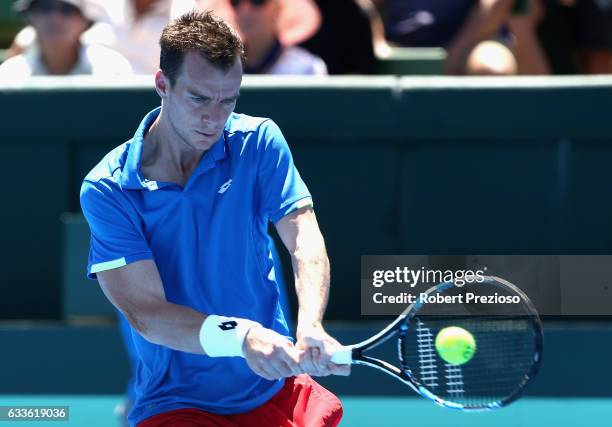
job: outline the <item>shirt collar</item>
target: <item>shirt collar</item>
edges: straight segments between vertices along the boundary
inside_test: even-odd
[[[227,140],[227,132],[225,128],[218,141],[207,151],[190,177],[188,183],[198,176],[213,168],[217,162],[227,157],[227,146],[226,148]]]
[[[157,107],[146,115],[142,121],[129,145],[126,161],[120,177],[121,187],[125,189],[157,189],[155,182],[145,180],[140,171],[140,166],[145,134],[156,119],[161,111],[161,107]],[[192,175],[199,175],[214,167],[215,162],[223,159],[227,157],[226,139],[227,127],[227,123],[224,131],[219,139],[202,158]]]

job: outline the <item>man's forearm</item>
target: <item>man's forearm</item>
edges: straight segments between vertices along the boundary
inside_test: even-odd
[[[323,237],[318,226],[315,214],[311,207],[304,207],[282,218],[276,225],[277,230],[291,257],[299,305],[298,322],[298,340],[301,330],[312,326],[320,326],[326,307],[328,299],[330,279],[330,268]]]
[[[329,294],[330,274],[329,260],[326,254],[324,246],[322,243],[316,247],[311,248],[307,251],[296,251],[292,258],[292,262],[295,276],[296,290],[299,302],[298,323],[298,328],[312,326],[316,326],[321,324],[327,304]]]
[[[204,354],[199,338],[199,332],[206,317],[207,316],[188,307],[167,302],[163,302],[154,307],[147,308],[148,313],[135,313],[125,312],[126,318],[135,329],[147,340],[153,343],[165,346],[180,351],[198,354]]]

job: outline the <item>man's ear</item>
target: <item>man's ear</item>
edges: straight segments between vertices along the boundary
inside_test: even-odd
[[[158,70],[155,75],[155,87],[157,92],[159,96],[163,99],[167,96],[167,93],[170,88],[170,82],[166,75],[160,70]]]

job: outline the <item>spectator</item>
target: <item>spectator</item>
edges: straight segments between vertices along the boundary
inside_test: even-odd
[[[510,30],[513,36],[513,47],[512,51],[516,59],[518,67],[518,73],[525,75],[546,75],[551,74],[551,68],[546,54],[537,34],[538,29],[544,17],[544,8],[541,0],[524,0],[524,10],[516,10],[510,18],[508,24]]]
[[[538,35],[555,74],[605,74],[612,73],[612,1],[606,0],[541,0],[543,18],[538,27]]]
[[[15,3],[15,9],[22,14],[35,31],[36,36],[25,50],[0,65],[0,79],[7,81],[39,75],[61,75],[88,74],[107,75],[130,74],[131,68],[127,60],[117,53],[103,46],[85,45],[80,41],[81,35],[93,24],[94,12],[86,5],[84,0],[20,0]]]
[[[359,4],[361,0],[317,0],[317,4],[324,18],[320,29],[313,37],[301,44],[306,49],[322,58],[326,64],[330,74],[374,74],[377,70],[377,62],[374,50],[373,37],[368,11],[364,10]],[[337,30],[342,27],[342,31]]]
[[[327,75],[327,67],[321,58],[296,45],[313,35],[319,28],[321,19],[319,10],[313,0],[199,0],[200,9],[210,9],[229,22],[239,31],[245,45],[246,57],[245,73],[259,74]]]
[[[575,39],[578,68],[580,72],[588,74],[607,74],[612,73],[612,1],[604,0],[565,0],[564,3],[574,6],[572,25],[573,29],[573,35]]]
[[[386,13],[386,35],[388,40],[403,46],[424,47],[445,47],[447,51],[445,69],[448,74],[487,74],[508,75],[517,73],[516,59],[510,49],[512,39],[506,25],[516,0],[387,0]],[[383,0],[376,0],[380,5]]]
[[[84,0],[89,7],[97,11],[98,17],[96,24],[83,34],[82,40],[84,44],[104,45],[115,50],[125,56],[130,63],[134,73],[139,74],[153,74],[159,69],[159,52],[158,37],[164,27],[170,20],[195,7],[195,0]],[[31,44],[35,36],[34,29],[30,26],[22,30],[17,36],[7,56],[11,56],[18,53]]]
[[[104,9],[106,17],[85,34],[84,38],[85,42],[103,44],[116,50],[125,56],[130,62],[135,74],[154,74],[159,68],[159,35],[164,27],[173,19],[190,10],[195,9],[195,0],[89,0],[99,4]]]

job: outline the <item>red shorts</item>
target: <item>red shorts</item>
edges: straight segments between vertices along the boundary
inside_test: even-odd
[[[224,415],[215,414],[192,408],[179,409],[155,415],[138,424],[138,427],[270,427],[334,427],[338,425],[343,413],[340,400],[333,394],[315,381],[309,375],[301,375],[286,379],[284,387],[266,403],[248,412],[238,414]]]

